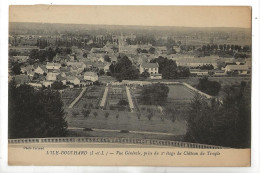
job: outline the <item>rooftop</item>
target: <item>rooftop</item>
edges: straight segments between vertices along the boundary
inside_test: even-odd
[[[84,76],[89,76],[96,77],[97,75],[97,73],[93,72],[86,72],[85,71]]]
[[[140,65],[144,68],[157,68],[160,66],[156,63],[143,63]]]
[[[247,70],[250,68],[246,65],[227,65],[226,68],[228,68],[230,70]]]

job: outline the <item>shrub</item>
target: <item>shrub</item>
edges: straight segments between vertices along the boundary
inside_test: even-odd
[[[141,114],[139,113],[137,113],[137,116],[140,121]]]
[[[91,102],[88,106],[89,108],[93,108],[93,104]]]
[[[91,128],[84,128],[83,131],[93,131],[93,129]]]
[[[95,118],[99,115],[97,114],[99,113],[95,112],[93,114]]]
[[[109,112],[105,112],[104,116],[106,117],[104,118],[108,118],[109,116]]]
[[[73,110],[72,113],[73,116],[75,117],[80,114],[79,113],[77,110]]]
[[[148,120],[151,120],[153,116],[153,113],[152,112],[147,115]]]
[[[209,78],[205,77],[201,79],[199,79],[199,84],[197,85],[197,89],[210,95],[214,96],[218,95],[219,92],[221,87],[221,84],[215,81],[211,81],[207,79]]]
[[[127,130],[121,130],[120,133],[129,133],[129,131]]]
[[[91,112],[90,110],[84,109],[83,108],[82,113],[85,118],[89,117],[89,116]]]
[[[124,106],[128,105],[128,102],[126,100],[122,99],[120,101],[119,99],[118,105]]]

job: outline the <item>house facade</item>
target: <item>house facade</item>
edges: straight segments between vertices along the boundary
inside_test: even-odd
[[[41,74],[44,75],[42,74],[47,73],[47,68],[43,66],[39,66],[35,69],[35,73]]]
[[[84,80],[92,81],[93,82],[98,81],[98,77],[97,73],[93,72],[85,72],[84,75]]]
[[[142,63],[140,66],[139,71],[140,69],[140,74],[141,74],[146,71],[150,74],[150,78],[153,79],[162,79],[162,75],[160,74],[159,73],[159,64],[157,63]]]
[[[243,75],[250,74],[250,70],[249,66],[245,65],[227,65],[225,68],[225,73],[234,73],[239,75]]]
[[[140,74],[141,74],[146,71],[151,75],[154,74],[158,74],[159,72],[158,73],[159,67],[158,63],[142,63],[140,66],[140,67],[139,71],[140,69]]]
[[[49,61],[46,65],[47,70],[59,70],[61,68],[61,64],[59,63],[49,63]]]

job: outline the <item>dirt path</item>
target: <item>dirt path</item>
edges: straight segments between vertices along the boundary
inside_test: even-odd
[[[85,86],[77,98],[70,104],[68,108],[73,108],[73,107],[79,100],[83,95],[87,88]]]
[[[141,131],[140,131],[129,131],[129,133],[141,134],[145,134],[158,135],[165,135],[171,136],[175,135],[171,133],[155,132]],[[98,129],[92,128],[93,131],[106,132],[118,132],[119,134],[120,130],[104,129]],[[84,130],[84,128],[76,127],[68,127],[68,130]]]

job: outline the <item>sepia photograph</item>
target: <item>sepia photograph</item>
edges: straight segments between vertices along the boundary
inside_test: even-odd
[[[251,148],[251,109],[252,43],[252,12],[250,6],[99,6],[69,5],[9,5],[8,62],[8,159],[9,165],[82,165],[161,166],[250,166]],[[107,158],[107,162],[100,161]]]

